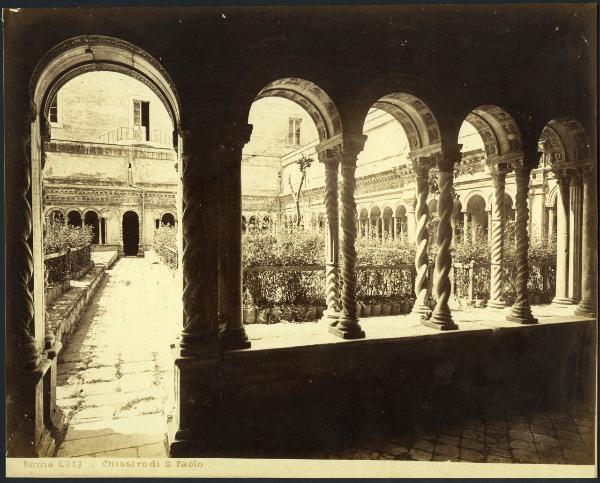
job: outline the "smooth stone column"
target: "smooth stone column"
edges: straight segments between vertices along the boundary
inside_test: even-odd
[[[429,219],[429,209],[427,203],[427,199],[429,192],[429,184],[428,179],[429,171],[434,164],[434,157],[421,157],[412,160],[412,167],[415,174],[416,181],[415,185],[416,189],[416,205],[415,210],[416,226],[415,241],[416,245],[415,264],[416,273],[414,290],[416,298],[411,312],[420,318],[430,311],[430,301],[428,295],[428,288],[429,284],[428,275],[428,260],[427,249],[429,241],[429,233],[427,227]]]
[[[556,281],[555,296],[552,303],[563,306],[571,303],[568,298],[569,260],[569,178],[567,171],[555,172],[558,188],[556,206],[557,227],[556,238],[557,255],[556,262]]]
[[[460,145],[444,146],[438,165],[438,178],[439,194],[437,208],[439,219],[437,234],[437,243],[438,249],[435,262],[434,289],[436,296],[436,304],[430,319],[422,319],[422,324],[441,330],[455,330],[459,327],[454,323],[448,303],[451,293],[450,272],[452,268],[452,259],[450,249],[452,237],[451,219],[454,205],[452,194],[453,178],[453,170],[455,163],[459,162],[461,158]]]
[[[329,323],[337,322],[340,316],[339,269],[339,221],[338,198],[338,179],[339,161],[340,153],[332,149],[319,153],[319,160],[324,164],[325,170],[325,192],[324,203],[327,217],[326,240],[325,239],[326,265],[325,273],[326,281],[326,303],[327,307],[323,315],[323,319]]]
[[[408,206],[406,214],[406,231],[405,236],[410,240],[414,240],[416,235],[416,219],[415,208]]]
[[[251,344],[244,329],[242,307],[243,283],[241,258],[242,254],[242,243],[241,239],[242,225],[242,202],[241,163],[243,146],[249,141],[253,125],[243,124],[239,126],[232,126],[229,135],[222,141],[219,159],[222,170],[219,177],[222,181],[222,188],[226,203],[226,209],[222,214],[221,223],[225,222],[225,259],[220,262],[224,264],[225,283],[224,287],[226,291],[225,298],[227,305],[225,324],[225,329],[220,335],[221,347],[226,350],[250,348]]]
[[[583,212],[582,235],[582,296],[575,312],[576,316],[595,317],[597,309],[597,278],[598,274],[597,259],[597,218],[596,209],[597,205],[596,190],[596,177],[592,166],[583,168]]]
[[[549,207],[548,212],[548,218],[547,235],[547,239],[551,239],[554,234],[553,232],[554,224],[554,219],[555,213],[553,209]]]
[[[568,292],[568,297],[572,304],[576,304],[580,301],[581,295],[581,235],[582,213],[582,178],[579,173],[575,173],[570,179],[569,192],[570,209],[569,214],[569,238],[570,242],[569,253]]]
[[[538,320],[533,317],[529,303],[528,288],[527,286],[529,274],[528,265],[528,249],[529,245],[528,226],[529,213],[528,204],[528,191],[531,168],[527,166],[522,161],[511,163],[515,172],[516,194],[515,198],[516,210],[515,228],[516,248],[515,254],[516,272],[516,296],[515,301],[510,310],[510,314],[506,317],[508,321],[524,324],[536,324]]]
[[[503,268],[504,262],[504,210],[505,182],[506,174],[508,170],[506,165],[495,164],[489,167],[494,190],[492,199],[491,220],[489,228],[490,230],[491,250],[490,293],[490,299],[486,305],[491,308],[502,309],[506,306],[503,296],[504,274]]]
[[[397,236],[397,220],[395,216],[393,216],[391,220],[392,220],[392,238],[395,240]]]
[[[356,292],[356,252],[355,247],[356,231],[354,220],[356,209],[356,204],[354,196],[356,185],[355,173],[357,155],[363,148],[367,136],[360,135],[349,138],[345,136],[343,142],[341,164],[341,227],[342,231],[341,248],[343,256],[341,268],[341,277],[343,284],[341,295],[342,312],[337,324],[328,328],[331,333],[345,339],[355,339],[364,338],[365,334],[358,322]]]

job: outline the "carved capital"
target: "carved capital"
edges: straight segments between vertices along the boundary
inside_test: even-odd
[[[528,180],[532,168],[526,164],[523,158],[518,158],[520,159],[515,159],[510,162],[510,166],[514,172],[516,179],[526,177]]]
[[[419,157],[411,159],[412,168],[417,178],[427,178],[429,171],[436,163],[436,156],[429,156],[427,157]]]
[[[452,173],[454,169],[454,165],[459,163],[461,160],[462,152],[461,154],[462,144],[443,144],[440,152],[436,153],[438,167],[441,172]]]
[[[367,136],[362,134],[356,135],[351,135],[345,134],[343,138],[342,148],[343,152],[344,162],[348,159],[354,158],[354,164],[356,161],[356,157],[362,150],[367,139]]]

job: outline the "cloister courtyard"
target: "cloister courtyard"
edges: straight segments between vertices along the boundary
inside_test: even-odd
[[[11,469],[34,458],[71,461],[207,460],[300,459],[299,474],[324,460],[386,460],[385,468],[424,467],[444,477],[444,463],[481,463],[517,475],[547,465],[566,474],[595,472],[597,341],[597,165],[596,6],[589,4],[493,5],[297,6],[5,9],[6,295],[7,460]]]

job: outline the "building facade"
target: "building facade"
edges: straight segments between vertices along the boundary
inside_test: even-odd
[[[93,245],[117,248],[121,252],[129,255],[142,254],[146,248],[152,245],[154,231],[161,223],[175,225],[177,220],[176,201],[177,182],[176,153],[173,147],[173,124],[160,98],[144,83],[128,76],[113,72],[89,72],[69,81],[56,92],[49,115],[50,138],[45,147],[46,160],[43,173],[44,215],[60,219],[73,226],[89,225],[93,228]]]
[[[244,148],[242,158],[243,225],[252,224],[257,226],[297,224],[296,197],[301,176],[298,160],[303,157],[314,159],[313,163],[307,168],[300,196],[301,225],[306,229],[324,228],[326,219],[324,199],[325,189],[325,170],[315,149],[319,142],[317,127],[304,109],[294,102],[275,97],[258,99],[250,109],[249,122],[253,127],[252,136]],[[415,215],[416,195],[414,174],[409,157],[409,141],[401,125],[389,114],[379,109],[371,109],[366,118],[362,132],[368,137],[364,148],[357,158],[356,183],[356,223],[359,236],[404,236],[414,240],[416,226]],[[456,196],[453,213],[454,235],[474,236],[478,228],[484,236],[490,238],[493,188],[492,178],[486,166],[486,154],[483,141],[477,130],[465,120],[458,136],[462,157],[454,182]],[[529,201],[530,210],[529,231],[532,237],[549,238],[556,235],[556,180],[547,157],[540,156],[539,165],[531,171]],[[514,220],[516,186],[513,172],[506,175],[505,208],[508,219]],[[436,211],[438,201],[434,193],[428,196],[429,213]]]

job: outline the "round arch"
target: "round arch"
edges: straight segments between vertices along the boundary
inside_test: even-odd
[[[49,207],[45,210],[44,217],[47,220],[51,219],[58,220],[59,220],[64,223],[65,219],[65,210],[59,207]]]
[[[171,118],[175,129],[180,121],[180,104],[179,97],[171,77],[156,59],[142,49],[128,42],[117,38],[99,35],[84,35],[68,39],[58,44],[47,52],[37,65],[31,78],[29,88],[33,111],[37,117],[42,117],[47,124],[50,105],[59,89],[70,80],[86,72],[101,71],[110,71],[124,73],[144,83],[161,99]]]
[[[175,226],[177,220],[175,214],[170,211],[166,211],[161,214],[160,219],[160,223],[164,225],[170,224],[168,225],[172,226]]]
[[[503,108],[493,104],[484,104],[477,107],[468,113],[465,120],[474,127],[482,139],[488,161],[492,161],[494,157],[513,155],[517,156],[522,155],[523,147],[521,132],[514,118]]]
[[[588,164],[591,160],[591,149],[588,137],[582,125],[578,121],[570,119],[553,119],[546,124],[543,129],[540,136],[540,147],[550,166],[555,167]]]
[[[158,61],[139,47],[117,38],[98,35],[83,35],[65,40],[47,51],[35,67],[29,83],[30,120],[31,124],[29,144],[31,148],[30,168],[31,176],[31,207],[27,207],[23,215],[31,222],[32,230],[33,299],[34,308],[33,315],[27,323],[33,325],[24,335],[27,344],[35,348],[43,347],[45,307],[43,288],[44,272],[42,218],[42,172],[44,165],[44,142],[50,138],[49,112],[51,104],[58,91],[66,82],[84,73],[105,70],[119,72],[137,79],[153,90],[165,105],[173,122],[173,145],[177,148],[179,138],[175,133],[180,123],[180,104],[178,95],[172,79]],[[36,348],[31,354],[40,352]]]
[[[67,224],[70,226],[77,227],[81,227],[82,225],[83,219],[81,211],[78,209],[72,208],[67,211],[66,216]]]
[[[462,212],[467,212],[472,199],[478,197],[483,201],[483,209],[488,211],[488,204],[486,201],[491,196],[486,196],[482,191],[478,190],[473,190],[466,193],[466,194],[461,201]]]
[[[84,214],[84,225],[91,226],[92,230],[92,244],[100,244],[100,219],[96,210],[92,209],[87,209]]]
[[[342,126],[340,114],[336,106],[333,101],[325,91],[311,81],[295,77],[288,77],[275,80],[262,88],[256,96],[254,101],[268,97],[279,97],[292,101],[304,109],[312,119],[317,129],[321,141],[334,137],[342,132]]]
[[[362,91],[357,100],[357,117],[363,125],[368,112],[372,108],[378,108],[392,115],[402,126],[408,138],[410,151],[430,147],[428,151],[437,152],[443,142],[456,142],[455,136],[458,132],[458,128],[452,116],[446,115],[448,108],[447,104],[432,85],[425,79],[410,75],[402,74],[392,74],[375,80]]]

